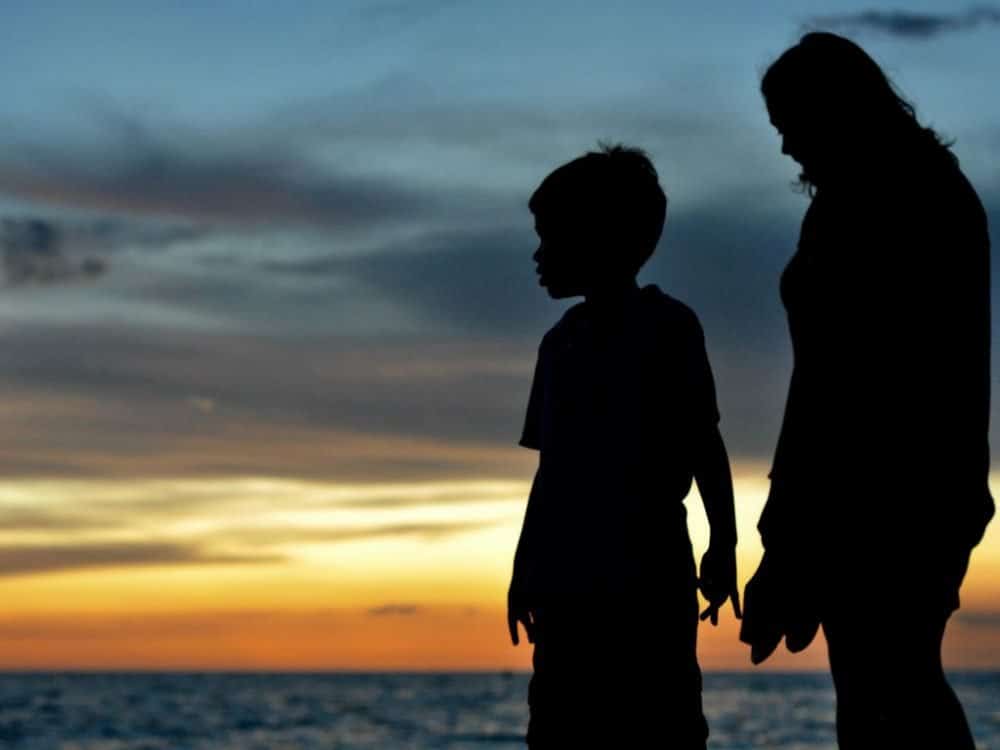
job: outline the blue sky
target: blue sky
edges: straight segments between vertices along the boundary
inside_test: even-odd
[[[790,359],[776,280],[793,247],[806,199],[789,187],[797,168],[782,155],[756,90],[761,71],[810,24],[852,34],[887,68],[927,121],[957,140],[956,150],[992,216],[1000,213],[1000,101],[996,96],[998,14],[936,2],[868,6],[834,2],[714,3],[438,3],[25,3],[7,11],[2,62],[9,86],[0,108],[0,215],[18,221],[34,218],[52,229],[48,241],[26,238],[22,224],[8,224],[5,236],[22,273],[0,290],[0,337],[11,354],[0,367],[0,385],[37,406],[36,418],[7,424],[2,469],[14,473],[86,473],[95,431],[115,424],[115,437],[103,437],[122,475],[153,471],[124,446],[172,451],[167,436],[194,416],[224,444],[233,419],[258,419],[257,441],[279,441],[268,429],[305,425],[314,430],[441,441],[442,453],[408,465],[415,475],[522,473],[522,464],[451,460],[448,446],[474,445],[514,450],[537,339],[562,311],[535,286],[530,255],[535,247],[525,198],[548,171],[606,138],[644,146],[653,155],[671,203],[661,248],[642,276],[690,303],[703,320],[718,386],[726,437],[736,461],[767,463],[780,419]],[[72,396],[90,403],[92,422],[66,421],[54,404]],[[364,469],[370,477],[405,476],[408,469],[390,455]],[[228,472],[244,470],[235,444],[216,462]],[[335,462],[330,467],[269,467],[283,472],[347,472]],[[61,437],[31,427],[51,411]]]

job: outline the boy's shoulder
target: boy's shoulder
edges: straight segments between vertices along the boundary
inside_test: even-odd
[[[552,346],[572,336],[583,324],[586,314],[585,302],[581,301],[569,307],[542,337],[542,346]]]
[[[699,320],[693,309],[680,300],[663,291],[655,285],[650,285],[643,288],[643,303],[638,317],[632,329],[632,344],[639,349],[652,353],[657,357],[667,356],[672,360],[679,358],[686,358],[703,346],[704,334]]]
[[[633,310],[634,331],[637,335],[655,337],[661,343],[667,343],[676,337],[688,335],[702,335],[701,325],[696,314],[687,304],[663,291],[656,284],[649,284],[639,290]],[[541,348],[560,348],[587,327],[587,312],[586,303],[581,301],[568,308],[554,325],[542,337]]]
[[[656,284],[649,284],[641,290],[645,304],[643,310],[645,319],[655,325],[667,327],[669,330],[680,331],[693,328],[700,330],[701,326],[697,316],[691,307],[680,300],[663,291]]]

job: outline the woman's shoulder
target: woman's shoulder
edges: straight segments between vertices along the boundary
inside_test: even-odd
[[[985,210],[975,189],[949,150],[912,161],[903,173],[894,192],[899,196],[898,201],[912,212],[914,208],[928,209],[928,213],[915,217],[927,220],[949,217],[953,214],[964,214],[966,218],[979,214],[985,216]]]
[[[984,233],[986,224],[986,213],[974,187],[948,152],[916,157],[896,169],[894,179],[888,183],[867,179],[859,179],[836,190],[818,191],[804,217],[801,238],[807,244],[818,239],[829,239],[848,233],[846,238],[855,241],[864,237],[876,242],[887,241],[894,245],[927,245],[937,241],[944,235],[959,238]]]
[[[905,245],[916,251],[922,249],[936,258],[945,244],[955,250],[961,248],[970,249],[988,246],[988,232],[986,212],[976,190],[955,161],[941,158],[912,171],[894,199],[889,201],[885,209],[890,220],[886,225],[898,245]]]

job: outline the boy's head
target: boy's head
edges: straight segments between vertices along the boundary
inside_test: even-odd
[[[558,168],[545,178],[529,201],[540,243],[534,255],[541,284],[555,298],[585,295],[596,289],[633,279],[654,250],[662,232],[666,216],[667,199],[659,184],[656,170],[647,155],[638,148],[601,144],[599,151],[588,153]]]

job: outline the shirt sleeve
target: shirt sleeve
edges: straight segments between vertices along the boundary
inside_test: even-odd
[[[717,404],[715,385],[706,349],[703,328],[692,311],[686,318],[682,333],[680,395],[686,416],[692,426],[713,426],[719,423],[720,415]]]
[[[522,434],[518,443],[522,447],[537,450],[541,450],[541,431],[545,370],[545,339],[539,348],[530,392]]]

